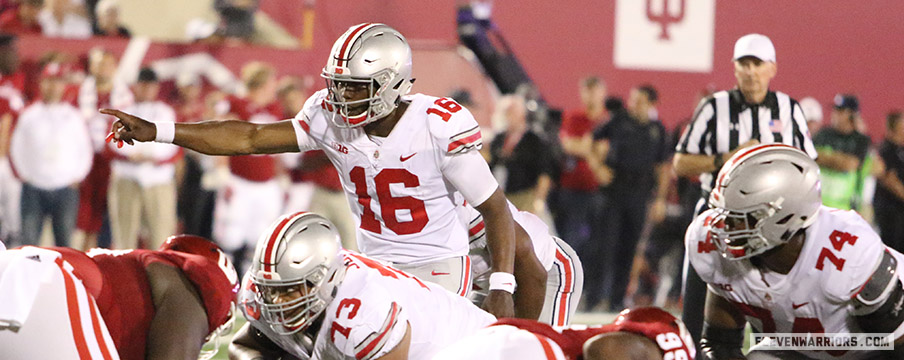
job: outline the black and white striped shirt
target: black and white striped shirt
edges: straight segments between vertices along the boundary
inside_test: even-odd
[[[769,91],[762,104],[747,104],[738,88],[716,93],[705,99],[697,106],[693,120],[684,131],[676,149],[677,153],[709,155],[728,153],[742,144],[752,139],[757,139],[761,143],[781,143],[799,148],[815,159],[817,154],[809,133],[802,109],[798,102],[782,92]],[[702,190],[707,193],[712,189],[718,169],[712,173],[705,173],[700,176]]]

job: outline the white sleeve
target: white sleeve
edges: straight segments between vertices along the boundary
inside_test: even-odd
[[[318,149],[319,147],[316,142],[309,134],[309,128],[308,123],[302,118],[298,118],[305,116],[301,113],[297,117],[291,120],[295,133],[299,150],[299,152],[303,152]]]
[[[444,176],[463,196],[467,202],[473,206],[478,206],[488,199],[496,190],[499,186],[482,155],[477,151],[468,151],[454,155],[449,155],[445,156],[444,162],[442,170]]]

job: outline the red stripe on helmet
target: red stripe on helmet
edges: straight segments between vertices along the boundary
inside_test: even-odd
[[[746,157],[752,153],[763,149],[775,147],[785,147],[795,149],[797,149],[793,147],[788,145],[777,143],[772,144],[768,144],[756,146],[747,150],[739,156],[733,159],[730,165],[733,165],[739,162]]]
[[[338,55],[337,62],[337,67],[341,67],[346,55],[346,51],[353,38],[357,35],[358,31],[359,32],[373,23],[366,23],[361,25],[352,32],[346,39]]]
[[[263,266],[263,270],[267,272],[272,271],[272,265],[274,261],[272,254],[275,246],[280,235],[289,222],[305,212],[298,212],[284,217],[278,224],[272,233],[269,239],[264,253]]]

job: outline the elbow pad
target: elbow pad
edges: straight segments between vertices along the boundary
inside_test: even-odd
[[[896,333],[904,322],[904,289],[897,275],[897,260],[886,250],[879,265],[869,279],[863,286],[852,298],[855,309],[855,318],[862,331],[872,333]]]
[[[700,343],[702,359],[707,360],[736,359],[746,359],[741,350],[743,343],[744,329],[729,329],[714,327],[710,326],[708,323],[704,322],[702,335]]]

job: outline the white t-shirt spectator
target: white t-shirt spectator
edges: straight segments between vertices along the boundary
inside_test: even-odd
[[[124,146],[120,149],[111,142],[110,145],[114,151],[114,158],[111,168],[113,176],[133,180],[144,188],[172,183],[175,178],[175,163],[180,153],[180,149],[177,145],[152,142],[135,142],[134,146]],[[137,103],[124,109],[128,113],[152,121],[167,121],[172,122],[176,121],[175,111],[168,105],[159,101]]]
[[[24,182],[44,190],[54,190],[81,182],[87,175],[91,167],[94,154],[87,126],[78,109],[67,103],[46,104],[38,100],[24,109],[13,132],[10,150],[10,157],[19,176]]]
[[[49,9],[43,9],[38,16],[38,21],[42,28],[42,32],[44,36],[51,37],[69,38],[80,39],[90,38],[93,34],[91,23],[86,18],[74,13],[66,13],[61,22],[58,22]]]

